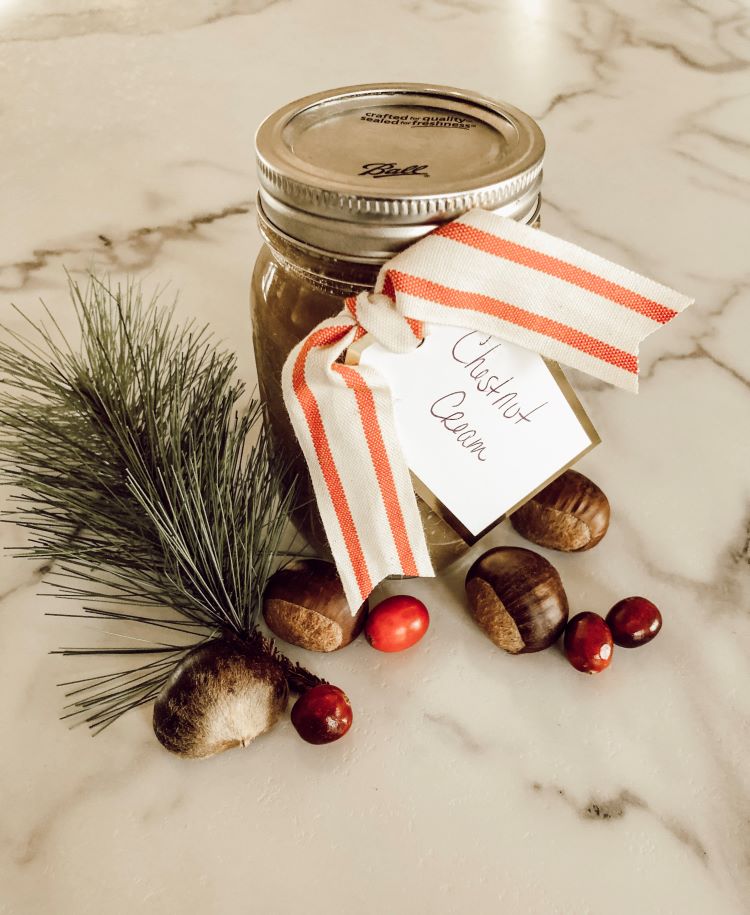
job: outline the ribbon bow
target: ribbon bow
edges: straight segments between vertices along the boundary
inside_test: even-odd
[[[388,575],[425,576],[434,575],[408,470],[397,440],[390,391],[380,376],[369,366],[348,366],[337,361],[349,346],[367,333],[393,352],[406,353],[417,347],[425,335],[425,323],[452,325],[497,336],[620,387],[638,391],[638,343],[691,304],[693,300],[570,243],[523,224],[478,209],[440,227],[384,264],[373,291],[346,300],[342,313],[321,323],[291,352],[285,364],[282,379],[285,403],[310,471],[320,513],[349,604],[355,611],[378,583]]]

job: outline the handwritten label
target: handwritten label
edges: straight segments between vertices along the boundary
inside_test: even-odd
[[[394,354],[375,343],[364,347],[359,358],[360,365],[373,367],[389,385],[392,395],[399,441],[411,471],[472,537],[477,537],[575,461],[600,440],[564,377],[535,353],[481,333],[430,324],[424,343],[411,354]]]

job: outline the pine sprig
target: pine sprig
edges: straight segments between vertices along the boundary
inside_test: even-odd
[[[19,554],[55,564],[54,594],[106,606],[84,606],[84,614],[56,614],[100,619],[180,634],[177,643],[164,643],[147,634],[139,646],[65,649],[60,653],[138,658],[139,664],[68,684],[68,715],[80,717],[98,731],[129,709],[153,699],[183,656],[193,647],[219,634],[241,639],[252,647],[281,657],[255,628],[266,580],[278,566],[295,488],[285,484],[288,469],[272,456],[259,403],[253,400],[244,410],[238,406],[245,393],[243,384],[235,380],[236,357],[218,349],[205,328],[174,322],[174,308],[160,308],[156,297],[146,301],[138,285],[112,286],[91,276],[84,289],[70,279],[70,291],[80,330],[80,344],[71,345],[48,309],[46,324],[29,322],[30,337],[6,330],[7,341],[0,341],[0,466],[3,481],[19,492],[6,518],[29,531],[29,543]],[[284,659],[291,680],[309,685],[319,680]]]

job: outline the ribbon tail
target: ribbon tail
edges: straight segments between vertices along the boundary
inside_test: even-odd
[[[282,377],[286,407],[309,468],[320,514],[349,605],[354,613],[382,579],[390,575],[427,576],[433,573],[411,479],[396,436],[390,392],[372,369],[342,365],[335,361],[361,332],[348,311],[321,324],[289,354]]]
[[[464,327],[501,338],[628,391],[638,391],[638,354],[640,341],[672,320],[694,300],[546,232],[482,210],[473,210],[458,219],[439,228],[383,265],[375,289],[393,298],[397,312],[414,320]]]

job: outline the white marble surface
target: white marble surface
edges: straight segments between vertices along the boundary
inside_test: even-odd
[[[750,369],[747,353],[750,295],[750,17],[745,0],[393,0],[366,5],[347,0],[100,0],[0,0],[0,313],[12,324],[11,301],[36,315],[40,296],[65,313],[63,266],[125,272],[181,290],[180,313],[204,317],[239,351],[242,372],[252,378],[247,289],[255,250],[253,132],[262,116],[291,98],[326,87],[381,79],[434,81],[472,88],[509,100],[540,118],[548,140],[545,227],[696,296],[698,304],[643,347],[644,380],[639,398],[575,378],[605,442],[582,465],[610,494],[615,518],[607,539],[590,555],[555,557],[574,608],[604,611],[619,597],[641,592],[661,604],[667,622],[657,642],[640,652],[621,652],[607,673],[591,679],[573,672],[557,650],[515,659],[496,650],[466,617],[461,601],[463,565],[435,583],[408,584],[433,610],[428,641],[401,656],[380,656],[362,642],[334,656],[314,659],[315,668],[347,689],[358,717],[348,738],[324,750],[301,743],[287,721],[247,750],[193,765],[169,756],[154,741],[146,708],[94,739],[57,721],[61,698],[56,686],[79,662],[47,657],[47,650],[87,639],[86,624],[49,618],[35,569],[4,555],[0,575],[0,792],[0,913],[59,915],[206,912],[396,915],[410,912],[552,915],[663,913],[729,915],[750,910],[750,621]],[[506,525],[490,541],[518,542]],[[2,543],[18,543],[18,533],[5,525]]]

